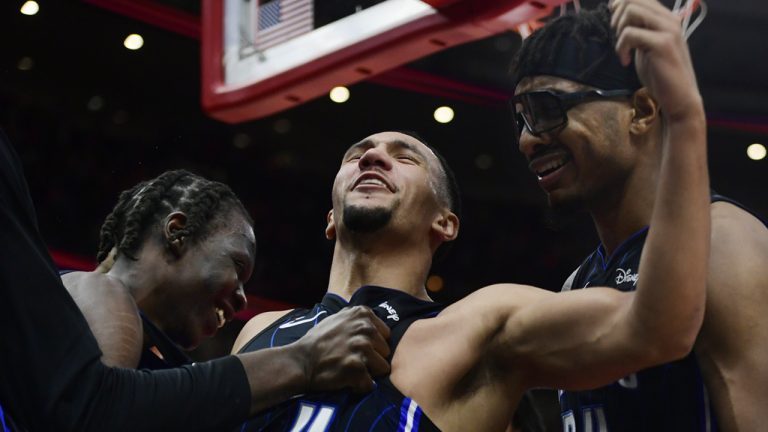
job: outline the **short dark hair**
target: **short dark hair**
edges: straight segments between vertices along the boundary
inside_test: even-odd
[[[569,76],[579,82],[588,83],[601,73],[609,73],[617,82],[617,87],[638,89],[641,85],[633,65],[622,67],[615,51],[616,36],[610,25],[611,13],[606,4],[601,4],[593,10],[582,9],[578,12],[566,14],[552,19],[543,27],[525,39],[512,61],[511,71],[513,83],[516,87],[525,76],[540,75],[542,70],[556,69],[559,62],[567,61],[570,67]],[[606,89],[605,86],[591,84],[596,87]]]
[[[209,180],[185,170],[174,170],[165,172],[154,179],[142,182],[120,194],[117,204],[106,218],[101,228],[99,250],[96,258],[100,262],[105,260],[114,246],[117,250],[117,255],[124,254],[135,261],[135,255],[140,248],[152,227],[159,227],[164,217],[174,211],[183,211],[188,218],[183,229],[173,233],[170,241],[186,236],[192,241],[202,240],[211,230],[214,225],[232,210],[238,210],[247,220],[249,224],[253,224],[252,219],[232,190],[225,184]]]

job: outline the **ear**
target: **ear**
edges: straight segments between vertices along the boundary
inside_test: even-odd
[[[633,115],[632,122],[630,126],[630,133],[637,135],[641,135],[647,133],[651,128],[659,116],[659,105],[652,97],[646,88],[642,87],[636,91],[632,99],[633,111]]]
[[[330,210],[327,215],[327,226],[325,232],[327,240],[334,240],[336,237],[336,231],[335,226],[334,215],[333,210]]]
[[[184,250],[185,240],[183,236],[179,236],[178,232],[186,226],[187,220],[187,215],[183,212],[177,211],[168,215],[165,220],[163,232],[167,247],[173,255],[177,257],[181,256]]]
[[[448,211],[440,215],[432,224],[432,230],[437,233],[441,241],[442,242],[451,241],[455,239],[458,235],[460,225],[458,217],[452,212]]]

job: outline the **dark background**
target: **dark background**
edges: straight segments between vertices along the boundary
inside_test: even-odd
[[[451,302],[482,286],[497,282],[519,282],[556,290],[584,256],[598,245],[588,216],[579,215],[555,229],[549,222],[545,199],[513,144],[508,109],[488,104],[471,104],[366,82],[351,86],[351,101],[338,105],[323,97],[289,111],[239,125],[227,125],[208,118],[200,107],[199,37],[178,34],[105,9],[106,1],[40,1],[41,11],[35,16],[24,16],[18,11],[23,1],[9,0],[0,4],[0,125],[9,135],[22,156],[44,236],[53,249],[92,259],[97,247],[99,227],[122,190],[171,168],[185,168],[230,184],[254,216],[259,249],[257,269],[247,288],[249,294],[294,305],[314,304],[325,290],[333,245],[324,238],[325,216],[330,206],[330,186],[345,148],[370,133],[391,129],[416,130],[444,154],[456,172],[465,201],[461,235],[447,259],[432,270],[445,280],[445,288],[433,294],[436,299]],[[753,162],[746,157],[745,148],[753,142],[765,142],[768,134],[768,52],[766,41],[768,3],[759,0],[710,1],[710,15],[690,41],[699,81],[710,119],[709,137],[712,186],[767,215],[768,159]],[[521,38],[509,32],[490,39],[447,50],[406,67],[497,91],[512,92],[506,71]],[[193,20],[199,19],[200,0],[165,0],[154,2]],[[432,119],[434,108],[446,104],[455,108],[456,120],[443,126]],[[145,38],[144,48],[132,52],[121,46],[124,38],[135,31]],[[218,344],[197,355],[204,357],[219,352],[239,327],[234,323]]]

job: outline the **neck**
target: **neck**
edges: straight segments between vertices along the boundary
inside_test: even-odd
[[[139,253],[138,260],[133,260],[125,256],[119,256],[110,270],[107,275],[120,281],[129,291],[137,305],[141,306],[141,302],[159,287],[163,285],[162,278],[155,265],[147,265],[148,259],[142,259],[143,250]]]
[[[588,208],[602,244],[608,255],[612,254],[620,244],[632,235],[650,223],[655,197],[658,169],[635,169],[625,183],[614,189],[601,194],[599,198],[592,203],[588,203]]]
[[[432,252],[428,245],[422,247],[405,244],[395,245],[391,242],[377,241],[376,234],[367,234],[365,239],[358,238],[353,241],[341,238],[336,241],[328,288],[328,293],[333,293],[349,300],[356,290],[364,285],[375,285],[398,290],[424,300],[431,301],[425,289],[425,283],[431,263]]]

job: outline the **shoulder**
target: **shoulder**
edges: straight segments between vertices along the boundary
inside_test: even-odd
[[[248,321],[238,335],[233,346],[231,353],[235,354],[241,350],[247,343],[281,318],[286,316],[296,309],[290,309],[292,310],[272,311],[266,312],[256,315]]]
[[[719,201],[712,204],[711,209],[712,220],[710,276],[715,276],[732,273],[739,273],[744,276],[743,269],[748,268],[765,271],[764,263],[768,257],[768,228],[756,216],[741,208],[728,202]]]
[[[768,322],[764,318],[764,310],[768,300],[768,291],[764,288],[768,277],[768,228],[757,217],[736,205],[719,200],[711,205],[712,225],[710,256],[707,283],[707,300],[705,317],[697,347],[700,353],[706,353],[717,360],[722,358],[746,356],[752,347],[765,346],[763,341],[768,333]],[[726,364],[742,364],[731,358]]]
[[[115,278],[106,274],[93,272],[73,272],[63,276],[62,281],[87,321],[103,353],[102,362],[107,365],[129,368],[135,368],[139,361],[143,337],[143,326],[136,302],[127,287]]]
[[[81,309],[90,307],[111,308],[117,308],[122,311],[124,307],[132,310],[136,310],[136,303],[127,287],[114,277],[103,273],[95,272],[72,272],[63,275],[61,278],[65,287]]]

